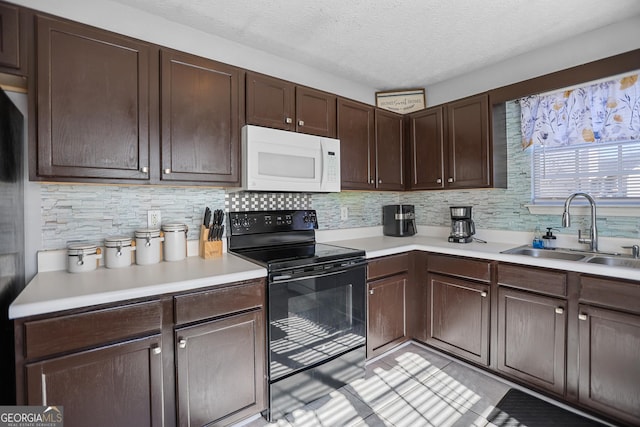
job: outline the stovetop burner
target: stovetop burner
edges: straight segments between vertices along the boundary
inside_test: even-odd
[[[271,271],[305,265],[355,258],[364,258],[365,251],[326,244],[315,243],[315,230],[318,225],[315,210],[289,210],[281,211],[229,212],[229,251],[266,267]]]

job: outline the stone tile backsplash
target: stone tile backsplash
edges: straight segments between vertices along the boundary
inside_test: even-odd
[[[185,187],[41,184],[42,249],[63,249],[72,241],[89,241],[101,244],[105,237],[120,235],[133,235],[134,230],[147,227],[147,209],[161,210],[162,223],[174,222],[185,223],[189,228],[188,239],[197,239],[205,205],[212,209],[223,208],[228,211],[287,209],[317,209],[320,229],[340,229],[381,225],[383,205],[400,203],[416,205],[417,225],[450,226],[449,205],[473,205],[473,216],[478,228],[504,230],[533,231],[538,224],[542,227],[561,225],[559,216],[531,215],[525,205],[530,203],[530,152],[520,150],[520,114],[518,104],[508,103],[507,108],[508,160],[508,188],[447,191],[398,192],[352,191],[326,194],[226,192],[221,189]],[[640,238],[640,217],[604,217],[600,215],[598,224],[601,236]],[[578,227],[586,228],[585,218],[576,217],[574,227],[559,232],[575,234]],[[348,219],[341,220],[341,208],[346,208]]]

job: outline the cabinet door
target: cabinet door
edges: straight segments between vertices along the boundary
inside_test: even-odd
[[[516,290],[500,287],[498,293],[498,369],[510,375],[560,395],[564,395],[566,352],[566,301],[560,299],[547,297]]]
[[[410,177],[409,187],[414,190],[443,189],[445,185],[444,174],[444,152],[445,140],[443,114],[443,107],[435,107],[410,115]]]
[[[0,6],[0,68],[4,68],[15,69],[19,69],[21,66],[20,43],[20,33],[19,10],[17,6],[1,3]]]
[[[640,425],[640,316],[580,304],[579,339],[579,401],[601,411],[635,425]]]
[[[38,17],[37,22],[37,175],[41,177],[72,178],[95,178],[149,180],[150,117],[153,113],[150,103],[150,64],[153,59],[151,47],[141,42],[77,24]]]
[[[206,59],[174,51],[162,50],[161,55],[161,75],[162,87],[161,91],[162,131],[161,143],[162,151],[162,181],[187,181],[239,185],[240,109],[240,87],[241,71],[237,68]]]
[[[396,344],[406,339],[406,321],[405,298],[407,275],[401,274],[384,279],[368,283],[367,345],[367,357],[371,357],[381,353]]]
[[[448,188],[468,188],[487,187],[491,185],[490,178],[491,159],[490,152],[489,139],[488,96],[484,94],[447,104],[448,138],[448,166],[446,174]]]
[[[298,86],[296,89],[296,131],[304,133],[322,136],[332,138],[336,138],[336,96],[328,93],[305,87]]]
[[[384,190],[393,190],[402,191],[404,188],[404,171],[403,167],[404,155],[403,122],[403,116],[392,112],[376,109],[375,115],[376,135],[376,188]]]
[[[488,295],[490,286],[433,274],[428,275],[428,300],[430,315],[428,330],[427,343],[445,350],[477,363],[488,365],[489,331],[489,317],[490,299]]]
[[[178,417],[180,426],[201,426],[211,423],[228,424],[265,409],[265,343],[264,310],[257,310],[251,312],[188,327],[180,328],[175,331],[177,376]]]
[[[295,86],[291,83],[261,74],[249,72],[246,75],[246,122],[250,124],[292,131],[296,129],[296,125],[294,121],[295,105]]]
[[[64,425],[69,427],[100,426],[163,426],[162,367],[162,356],[160,352],[161,338],[157,335],[146,338],[94,349],[26,365],[28,405],[64,406]]]
[[[368,105],[340,98],[337,102],[337,137],[340,141],[341,169],[341,183],[342,189],[375,189],[374,175],[375,171],[375,147],[374,108]]]

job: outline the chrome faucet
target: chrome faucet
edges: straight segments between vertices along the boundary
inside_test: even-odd
[[[590,244],[591,251],[596,252],[598,251],[598,242],[596,218],[596,204],[594,199],[586,193],[579,192],[571,195],[566,199],[564,206],[564,211],[562,217],[562,227],[570,227],[570,218],[569,207],[574,198],[578,196],[581,196],[587,199],[591,208],[591,221],[590,234],[589,238],[582,238],[580,229],[578,232],[578,239],[579,243]]]

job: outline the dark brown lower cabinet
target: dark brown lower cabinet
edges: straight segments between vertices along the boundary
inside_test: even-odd
[[[399,343],[407,339],[406,328],[406,317],[405,296],[407,281],[407,274],[401,274],[368,283],[368,308],[367,331],[367,353],[368,357],[379,354]]]
[[[163,426],[163,388],[161,339],[159,334],[144,338],[133,340],[49,359],[26,365],[27,405],[39,405],[64,406],[64,425],[68,427],[101,426]]]
[[[579,305],[579,401],[593,408],[635,425],[640,425],[640,316],[619,311],[585,305]]]
[[[567,327],[566,308],[567,304],[565,300],[502,287],[498,291],[498,370],[509,375],[560,395],[564,394],[565,388],[566,334]]]
[[[263,311],[259,310],[241,314],[192,326],[179,328],[175,330],[177,378],[178,417],[180,426],[225,425],[260,411],[264,404],[263,388],[265,370],[264,365],[264,331]]]
[[[427,343],[434,346],[479,364],[489,365],[489,311],[490,305],[488,285],[435,274],[428,274],[428,300],[430,316],[427,334]]]

